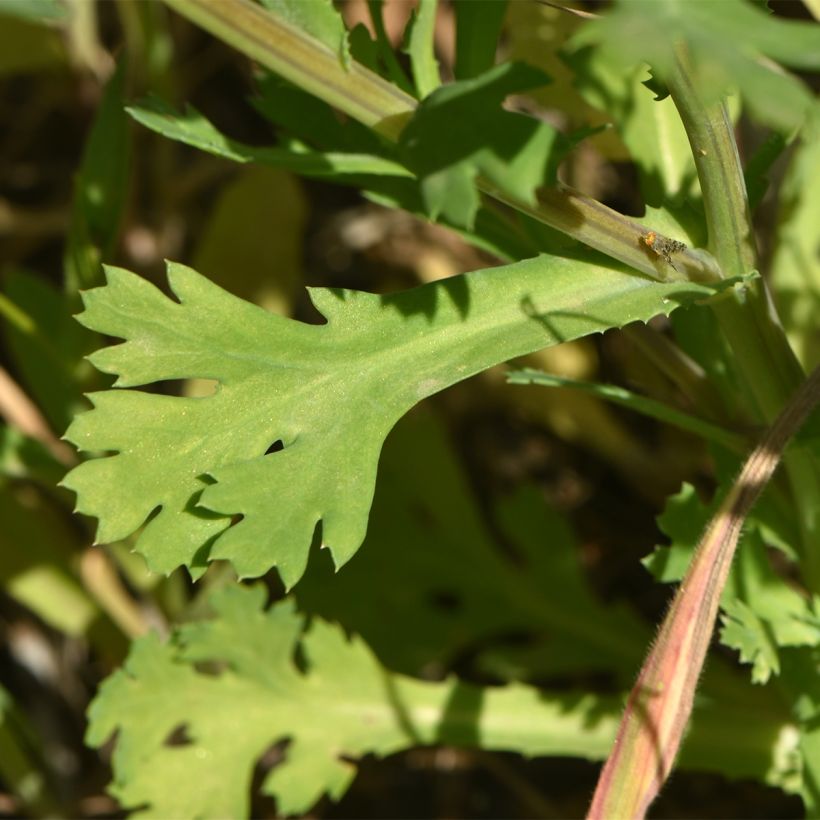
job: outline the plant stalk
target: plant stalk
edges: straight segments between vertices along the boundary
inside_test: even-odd
[[[709,238],[709,249],[726,277],[742,276],[757,268],[757,260],[745,183],[731,124],[723,102],[705,103],[698,92],[694,70],[685,49],[680,46],[676,71],[669,81],[669,90],[679,112],[690,142],[701,186]],[[749,400],[753,401],[758,420],[770,425],[798,385],[804,380],[804,374],[780,324],[765,282],[759,278],[742,290],[710,304],[734,354],[733,358]],[[807,452],[795,448],[785,456],[785,465],[799,515],[802,538],[802,555],[807,582],[814,591],[820,590],[820,471]]]
[[[610,818],[642,818],[671,771],[691,714],[696,689],[709,647],[720,602],[744,521],[776,469],[787,443],[820,401],[820,370],[819,366],[799,389],[745,463],[740,474],[702,536],[689,567],[629,698],[613,749],[601,774],[588,816],[592,820],[606,820]]]

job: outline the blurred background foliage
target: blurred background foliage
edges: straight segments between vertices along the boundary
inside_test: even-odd
[[[83,745],[85,710],[101,679],[122,661],[132,638],[198,616],[208,589],[226,583],[231,570],[215,565],[195,588],[182,570],[167,578],[152,576],[127,542],[93,547],[93,522],[72,516],[73,498],[56,484],[78,456],[59,439],[73,414],[86,406],[83,393],[107,385],[82,357],[103,342],[70,318],[78,310],[78,290],[101,283],[100,261],[129,268],[160,284],[165,258],[186,262],[226,289],[275,312],[314,320],[303,285],[330,285],[387,293],[497,263],[449,230],[373,203],[354,190],[261,166],[235,164],[164,138],[130,121],[124,105],[151,92],[179,104],[190,102],[227,134],[252,146],[272,143],[272,124],[247,101],[257,78],[250,62],[154,2],[6,0],[0,4],[0,356],[0,814],[113,816],[120,810],[105,793],[109,750],[91,751]],[[706,496],[714,486],[712,457],[701,439],[571,389],[508,385],[500,368],[453,387],[409,415],[391,436],[382,463],[368,540],[348,569],[334,576],[326,554],[316,554],[294,597],[303,612],[320,614],[361,635],[388,669],[437,680],[452,672],[478,682],[521,680],[609,693],[622,690],[636,670],[668,592],[653,582],[638,560],[665,539],[654,522],[666,498],[686,480]],[[561,176],[573,185],[627,214],[694,191],[692,156],[670,100],[655,103],[644,73],[575,76],[553,51],[577,28],[579,18],[524,0],[508,4],[501,47],[505,56],[534,62],[554,77],[553,85],[517,104],[566,128],[606,124],[621,105],[619,124],[587,140],[566,160]],[[365,763],[342,804],[320,803],[310,816],[575,816],[583,813],[597,767],[576,759],[525,760],[515,755],[429,747]],[[820,273],[809,265],[820,217],[820,187],[806,188],[800,179],[820,164],[816,143],[799,147],[785,177],[777,164],[772,172],[785,197],[779,214],[765,198],[756,213],[788,328],[805,365],[820,361],[817,315]],[[676,389],[657,368],[636,330],[563,344],[519,363],[563,376],[608,382],[674,401]],[[683,773],[664,794],[653,812],[659,816],[798,816],[800,801],[755,783]],[[436,28],[437,55],[444,77],[453,77],[453,7],[442,2]],[[382,7],[387,35],[398,46],[412,5],[398,0]],[[371,24],[365,0],[340,4],[348,25]],[[208,384],[163,384],[163,389],[197,395]],[[742,120],[741,144],[755,147],[760,135]],[[697,318],[679,317],[680,332],[698,335]],[[274,572],[266,580],[273,598],[284,595]],[[253,814],[270,816],[273,808],[260,802]],[[819,278],[806,288],[805,271]]]

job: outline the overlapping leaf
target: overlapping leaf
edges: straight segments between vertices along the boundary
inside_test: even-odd
[[[557,342],[664,313],[715,292],[710,286],[661,282],[579,261],[545,257],[457,277],[386,297],[352,291],[313,289],[310,295],[328,324],[316,327],[277,316],[232,296],[186,267],[170,263],[167,276],[178,303],[146,281],[122,269],[107,269],[108,285],[86,292],[83,325],[127,341],[93,354],[92,361],[101,371],[118,374],[117,388],[183,378],[204,378],[219,382],[213,396],[184,398],[115,389],[90,395],[94,409],[77,417],[65,436],[85,452],[113,454],[80,465],[66,477],[64,484],[78,493],[78,510],[99,518],[98,542],[124,539],[149,520],[136,545],[155,571],[167,572],[184,563],[198,573],[213,557],[230,559],[241,576],[259,576],[275,565],[289,587],[302,576],[313,531],[321,520],[323,544],[329,547],[337,566],[349,559],[363,540],[382,441],[398,418],[423,398],[492,365]]]
[[[500,105],[509,94],[542,85],[550,80],[542,71],[522,63],[503,63],[475,78],[451,83],[437,89],[421,102],[400,137],[400,147],[408,165],[418,174],[425,206],[432,218],[444,217],[448,222],[463,227],[471,227],[480,202],[475,182],[480,174],[501,190],[526,202],[535,203],[535,190],[550,181],[568,145],[554,128],[533,118],[503,110]]]
[[[99,747],[117,732],[112,793],[138,817],[243,817],[249,813],[251,781],[256,765],[271,746],[286,742],[282,761],[266,774],[260,790],[276,798],[279,815],[302,814],[325,793],[338,800],[355,774],[354,760],[370,752],[381,756],[407,747],[435,743],[514,751],[530,755],[566,755],[601,759],[613,739],[620,698],[543,692],[527,686],[476,687],[450,679],[440,683],[422,682],[386,671],[358,638],[346,639],[341,629],[315,619],[308,634],[288,601],[263,611],[263,588],[229,587],[212,596],[215,619],[178,628],[172,643],[163,645],[154,635],[137,640],[124,667],[105,682],[90,709],[87,742]],[[754,719],[712,709],[693,731],[690,760],[744,774],[766,775],[771,783],[781,766],[771,760],[790,751],[796,741],[793,732],[781,739],[784,718],[769,711],[757,712]]]
[[[601,604],[585,581],[568,524],[531,489],[504,500],[494,512],[515,560],[496,542],[439,425],[432,416],[418,411],[405,418],[390,435],[384,450],[368,536],[357,556],[339,573],[333,573],[326,555],[316,554],[295,592],[300,608],[340,622],[365,640],[389,668],[413,674],[429,668],[449,667],[457,658],[475,657],[479,668],[497,678],[534,679],[571,672],[598,670],[616,673],[625,687],[630,682],[651,636],[645,624],[622,606]],[[511,647],[508,635],[523,637]]]
[[[213,597],[217,619],[180,628],[175,644],[162,644],[152,635],[135,643],[126,666],[104,683],[90,710],[89,743],[99,746],[118,730],[112,792],[128,808],[144,807],[136,816],[171,817],[242,817],[248,814],[251,778],[255,765],[270,746],[289,740],[282,763],[267,775],[261,791],[276,797],[280,814],[302,814],[325,792],[337,799],[347,788],[356,771],[350,760],[371,752],[382,755],[410,746],[434,742],[471,743],[491,748],[516,749],[532,754],[561,753],[601,758],[613,734],[618,699],[566,696],[542,703],[536,690],[520,686],[483,690],[454,682],[424,683],[385,672],[359,638],[348,641],[340,629],[318,620],[302,639],[303,620],[288,602],[262,612],[264,590],[233,587]],[[218,675],[201,673],[194,664],[212,663],[222,670]],[[301,672],[292,659],[299,647],[307,670]],[[170,739],[182,729],[184,741],[173,743]]]

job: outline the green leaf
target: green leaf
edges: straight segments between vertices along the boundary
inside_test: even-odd
[[[100,279],[100,259],[108,256],[112,251],[117,238],[127,195],[131,145],[130,123],[123,110],[126,70],[126,64],[123,58],[108,83],[89,136],[86,142],[81,167],[76,180],[71,224],[64,256],[66,289],[73,294],[79,288],[98,284]]]
[[[302,260],[308,211],[308,205],[301,180],[286,172],[265,166],[249,166],[242,169],[221,192],[202,231],[193,256],[195,266],[206,274],[211,281],[224,286],[230,286],[235,294],[276,313],[289,314],[302,284]],[[260,231],[259,225],[277,225],[277,231]]]
[[[10,16],[0,16],[0,77],[5,78],[18,74],[46,71],[66,71],[69,60],[64,40],[59,31],[39,24],[25,13],[18,15],[14,13],[15,9],[23,11],[31,4],[25,0],[13,5],[6,2],[0,3],[0,14],[6,13]]]
[[[456,61],[454,69],[455,77],[459,80],[466,80],[477,76],[489,70],[494,64],[502,25],[507,8],[507,0],[488,0],[478,3],[473,0],[457,0],[454,4],[456,16]]]
[[[791,696],[794,713],[799,722],[800,753],[796,767],[796,786],[805,802],[806,817],[815,817],[820,809],[820,718],[820,687],[818,683],[818,668],[820,664],[820,652],[814,648],[787,651],[783,653],[783,683],[788,686],[786,693]]]
[[[782,134],[772,131],[748,161],[744,170],[744,177],[747,189],[750,211],[755,211],[770,185],[768,174],[776,160],[782,155],[788,144],[787,140]],[[783,192],[781,188],[781,196]]]
[[[401,90],[409,94],[413,93],[412,85],[408,79],[394,52],[392,44],[384,25],[383,12],[384,0],[367,0],[368,7],[375,36],[375,43],[380,61],[384,68],[383,72],[388,79]]]
[[[738,651],[741,662],[752,664],[752,681],[756,683],[766,683],[773,672],[778,675],[780,667],[777,645],[767,632],[765,623],[740,599],[731,599],[724,607],[720,637],[722,643]]]
[[[784,131],[799,127],[810,112],[817,117],[817,104],[808,88],[799,80],[766,61],[773,60],[796,69],[812,71],[820,68],[820,28],[812,23],[777,18],[741,0],[690,3],[683,0],[623,0],[609,13],[579,29],[574,41],[577,46],[596,44],[604,59],[614,59],[624,66],[632,66],[641,61],[648,63],[663,81],[667,80],[675,69],[676,49],[681,41],[685,42],[695,67],[695,75],[689,79],[705,94],[716,100],[734,88],[738,89],[752,114],[761,121]]]
[[[592,592],[583,575],[573,537],[566,522],[531,489],[520,491],[493,510],[483,510],[455,459],[441,425],[420,407],[399,423],[386,442],[367,537],[356,557],[336,574],[327,555],[314,552],[308,571],[294,592],[301,608],[339,622],[348,630],[360,635],[389,668],[410,674],[450,667],[455,661],[474,657],[478,670],[498,678],[532,679],[595,670],[616,674],[624,686],[629,683],[651,637],[647,627],[621,605],[603,605]],[[527,637],[525,653],[505,639],[511,634]],[[488,512],[503,538],[503,548],[486,524]]]
[[[67,22],[69,17],[69,6],[60,0],[4,0],[0,5],[0,15],[14,17],[34,23],[46,24],[63,23]]]
[[[167,137],[215,155],[241,163],[256,162],[310,176],[335,177],[341,174],[413,176],[404,166],[387,159],[367,154],[312,151],[306,147],[297,151],[284,148],[268,147],[257,148],[226,137],[195,109],[187,105],[184,112],[179,112],[165,102],[155,98],[144,100],[138,105],[126,109],[132,117],[146,127]]]
[[[580,390],[647,416],[688,431],[736,452],[743,452],[749,447],[746,439],[719,426],[686,413],[662,402],[642,396],[618,386],[597,384],[550,374],[532,369],[519,370],[508,373],[508,382],[512,384],[536,384],[549,387],[559,387]]]
[[[0,528],[0,553],[3,557],[0,567],[0,584],[6,594],[30,610],[51,627],[71,636],[83,635],[98,615],[96,606],[69,570],[66,558],[76,547],[76,540],[72,531],[67,525],[62,513],[58,514],[38,495],[20,499],[7,481],[0,481],[0,518],[4,525]]]
[[[184,563],[199,573],[211,558],[229,558],[243,578],[261,575],[275,564],[288,588],[301,578],[315,524],[323,522],[322,539],[339,567],[354,554],[364,537],[382,441],[398,419],[420,400],[494,364],[555,343],[673,310],[676,306],[714,294],[715,288],[687,283],[660,283],[614,269],[551,256],[455,277],[389,296],[342,290],[311,289],[311,298],[328,323],[316,327],[273,315],[228,294],[185,266],[169,263],[167,277],[178,302],[163,295],[156,287],[123,269],[107,268],[107,286],[84,293],[85,311],[78,317],[86,327],[127,340],[90,357],[97,369],[119,375],[115,386],[128,387],[171,379],[206,378],[220,383],[212,396],[190,399],[119,390],[90,394],[94,409],[77,417],[65,436],[83,451],[116,453],[78,466],[63,483],[78,494],[78,510],[100,518],[97,541],[106,542],[128,537],[156,512],[139,537],[138,547],[155,571],[167,572]],[[284,446],[283,452],[270,452],[276,441]]]
[[[733,569],[732,579],[734,599],[724,605],[723,626],[720,637],[723,644],[740,651],[740,661],[752,664],[752,682],[765,684],[771,675],[779,675],[781,671],[780,654],[785,647],[810,647],[820,645],[820,622],[815,609],[816,604],[791,587],[772,570],[758,526],[750,526],[744,536],[743,550],[737,556],[738,565]]]
[[[41,442],[22,433],[15,427],[0,425],[0,476],[15,478],[24,478],[40,482],[44,486],[51,488],[57,484],[62,476],[65,468]]]
[[[88,743],[99,747],[118,731],[112,792],[126,808],[145,807],[134,816],[171,817],[242,817],[248,814],[250,785],[254,767],[268,747],[288,739],[284,760],[263,780],[262,792],[276,797],[279,815],[303,814],[325,793],[338,800],[355,774],[354,759],[369,753],[385,755],[410,746],[437,742],[516,750],[531,754],[567,754],[600,758],[614,734],[616,699],[569,695],[543,700],[536,690],[519,686],[486,690],[454,682],[424,683],[385,672],[359,638],[348,640],[340,629],[317,619],[303,636],[303,623],[288,601],[263,612],[264,589],[233,587],[212,596],[216,619],[179,628],[174,643],[163,645],[154,635],[136,641],[125,667],[104,683],[89,711]],[[183,728],[186,742],[168,744],[167,739]],[[293,661],[297,650],[305,661],[301,670]],[[217,674],[202,673],[206,664],[221,671]]]
[[[21,272],[14,272],[7,277],[4,286],[5,294],[0,294],[0,314],[5,320],[3,324],[4,336],[27,388],[44,412],[55,431],[62,432],[82,403],[82,390],[77,371],[77,362],[87,351],[91,335],[78,326],[73,320],[70,306],[53,287],[38,277]]]
[[[349,44],[352,57],[359,63],[366,67],[375,73],[379,73],[379,55],[377,42],[371,38],[370,34],[366,26],[362,23],[359,23],[349,31]]]
[[[568,147],[552,127],[533,118],[503,110],[500,103],[511,93],[544,84],[549,78],[539,70],[522,63],[504,63],[476,78],[443,85],[421,102],[400,137],[400,148],[407,164],[421,179],[422,194],[428,214],[435,220],[440,214],[453,224],[470,228],[479,204],[479,193],[474,183],[479,173],[502,191],[534,205],[536,189],[549,182],[554,175],[560,154]]]
[[[335,53],[345,67],[349,67],[350,57],[347,39],[347,32],[341,14],[334,6],[332,0],[261,0],[262,5],[291,24],[304,30],[310,35],[323,43]]]
[[[407,45],[405,52],[410,56],[412,73],[416,89],[417,96],[421,99],[427,96],[441,85],[438,64],[435,58],[435,31],[437,0],[420,0],[418,7],[414,10],[412,18],[408,26]]]
[[[640,174],[642,190],[646,203],[657,206],[666,200],[691,192],[696,174],[693,156],[683,124],[671,98],[657,99],[654,90],[647,86],[648,71],[645,65],[637,65],[625,70],[623,66],[598,49],[584,49],[565,58],[574,71],[574,85],[589,104],[610,115]]]
[[[615,731],[621,699],[569,692],[551,693],[524,686],[479,687],[448,679],[440,683],[423,682],[386,671],[359,638],[347,639],[341,629],[316,618],[307,632],[289,600],[264,611],[264,588],[229,587],[211,596],[215,619],[178,628],[168,645],[152,634],[135,642],[124,667],[104,682],[90,708],[87,742],[99,748],[116,732],[111,793],[137,817],[243,817],[248,815],[254,770],[270,746],[285,742],[283,760],[265,774],[260,791],[277,799],[277,815],[304,814],[324,793],[338,800],[355,775],[355,761],[366,754],[385,755],[414,746],[438,743],[475,748],[516,751],[529,755],[559,755],[599,759],[607,753]],[[743,713],[732,706],[722,710],[707,707],[699,711],[682,757],[685,766],[697,761],[735,774],[765,776],[770,782],[782,774],[783,762],[798,740],[776,708]]]
[[[256,108],[264,117],[277,126],[277,133],[284,132],[324,151],[374,154],[382,156],[390,152],[395,153],[394,147],[375,132],[353,119],[339,117],[337,112],[327,103],[291,84],[277,75],[269,72],[261,76],[257,81],[256,93],[251,100]],[[356,29],[367,31],[360,25]]]

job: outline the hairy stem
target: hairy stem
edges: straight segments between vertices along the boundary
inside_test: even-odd
[[[600,776],[588,817],[593,820],[617,817],[642,818],[671,770],[692,711],[695,692],[711,639],[720,602],[744,521],[774,473],[787,443],[820,401],[820,370],[819,366],[787,404],[758,446],[753,450],[732,487],[701,538],[686,574],[629,698],[612,752]]]

